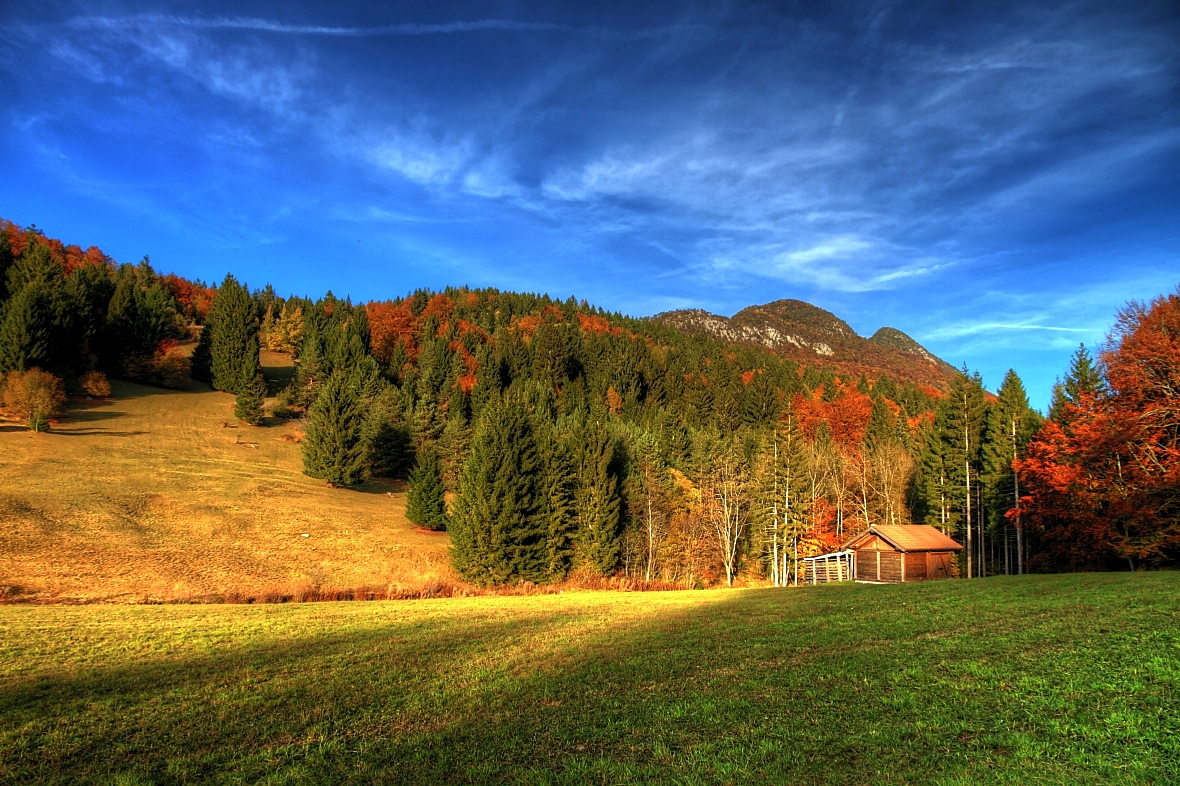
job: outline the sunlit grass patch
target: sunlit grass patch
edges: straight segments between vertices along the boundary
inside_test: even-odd
[[[1055,783],[1168,782],[1180,765],[1180,573],[1011,578],[887,587],[842,585],[806,589],[624,594],[612,593],[259,607],[4,607],[0,611],[0,780],[42,782],[138,778],[143,782],[562,782]]]

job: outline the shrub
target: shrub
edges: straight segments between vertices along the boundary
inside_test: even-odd
[[[24,372],[16,371],[9,372],[4,379],[3,390],[3,401],[5,408],[22,419],[26,419],[31,430],[41,432],[49,430],[49,419],[60,415],[66,399],[66,395],[62,381],[49,373],[34,368]]]
[[[98,371],[89,371],[80,378],[79,383],[82,390],[88,395],[97,398],[105,398],[110,396],[111,392],[111,388],[106,375]]]
[[[153,355],[135,355],[127,358],[123,363],[122,372],[129,379],[171,389],[187,389],[190,385],[190,362],[183,349],[174,340],[165,340],[160,342]]]

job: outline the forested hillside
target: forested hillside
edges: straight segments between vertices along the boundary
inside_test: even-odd
[[[480,585],[557,581],[572,573],[613,574],[692,585],[749,580],[789,581],[798,557],[827,551],[871,523],[931,522],[966,543],[963,576],[1080,565],[1062,555],[1060,528],[1069,526],[1074,550],[1119,553],[1044,503],[1057,489],[1042,468],[1045,450],[1059,427],[1066,436],[1102,392],[1077,363],[1063,383],[1052,426],[1042,427],[1013,371],[993,396],[965,369],[940,388],[904,376],[848,374],[765,347],[737,345],[654,321],[623,317],[571,299],[463,288],[416,292],[400,300],[359,304],[327,294],[317,299],[278,296],[272,287],[252,291],[230,275],[216,288],[155,272],[149,263],[116,265],[96,249],[81,250],[6,223],[0,242],[0,361],[7,412],[37,428],[50,428],[67,391],[86,392],[105,384],[104,374],[184,388],[190,376],[236,396],[236,416],[257,425],[266,412],[301,423],[304,472],[345,488],[374,475],[410,477],[407,514],[422,526],[449,530],[454,565],[465,579]],[[293,355],[297,366],[290,386],[268,404],[258,361],[259,346]],[[1142,460],[1174,460],[1177,440],[1165,406],[1159,410],[1159,448]],[[1176,544],[1164,538],[1140,559],[1151,565],[1176,559]],[[1123,372],[1106,360],[1121,402]],[[1175,521],[1174,502],[1160,497],[1157,508]],[[1123,331],[1129,337],[1150,321],[1144,315]],[[197,342],[190,359],[179,342]],[[1175,396],[1159,386],[1157,399]]]

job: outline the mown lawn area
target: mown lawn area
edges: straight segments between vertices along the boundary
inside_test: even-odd
[[[543,596],[269,606],[0,606],[0,782],[237,783],[1170,783],[1180,782],[1180,572],[1007,578],[886,587],[843,585],[801,589]]]

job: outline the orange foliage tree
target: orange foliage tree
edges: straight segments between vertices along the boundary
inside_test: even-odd
[[[1030,560],[1031,567],[1043,569],[1086,569],[1115,567],[1120,561],[1132,568],[1173,564],[1180,559],[1180,297],[1179,293],[1155,299],[1149,306],[1133,302],[1119,314],[1108,348],[1101,354],[1108,390],[1097,395],[1086,394],[1067,404],[1061,422],[1048,421],[1029,446],[1027,456],[1015,464],[1027,492],[1019,507],[1040,537],[1040,552]]]

